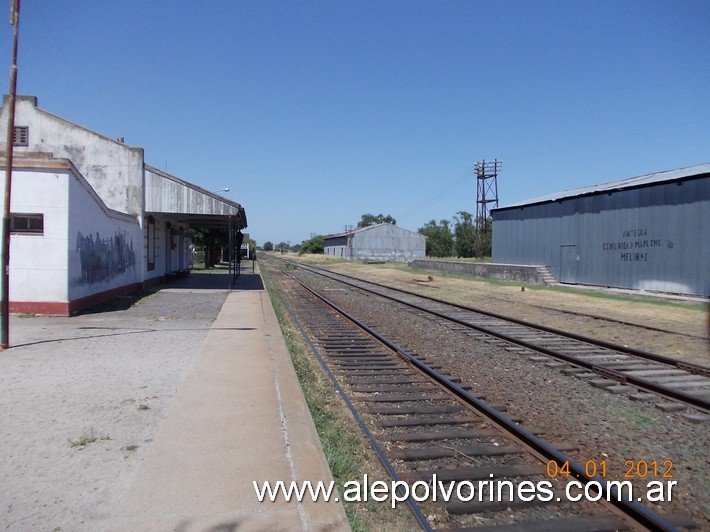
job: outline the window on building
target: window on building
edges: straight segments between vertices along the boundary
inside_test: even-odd
[[[11,233],[16,234],[38,234],[42,235],[44,232],[44,223],[43,214],[12,213],[10,221],[11,223]]]
[[[23,146],[28,146],[28,126],[15,126],[13,132],[13,145],[22,147]]]

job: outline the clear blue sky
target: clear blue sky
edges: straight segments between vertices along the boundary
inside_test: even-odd
[[[710,4],[707,0],[629,1],[296,1],[22,0],[17,93],[37,96],[41,108],[101,133],[144,148],[148,163],[211,190],[230,187],[225,195],[246,207],[250,234],[261,246],[265,241],[298,243],[314,234],[330,234],[357,223],[363,213],[393,215],[401,226],[415,231],[430,220],[450,219],[457,211],[476,212],[476,183],[472,167],[477,160],[498,158],[504,162],[498,181],[500,206],[549,193],[710,161]],[[4,14],[0,62],[7,93],[11,29]]]

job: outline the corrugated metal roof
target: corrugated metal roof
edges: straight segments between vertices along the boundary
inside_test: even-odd
[[[376,224],[358,228],[340,233],[328,235],[324,238],[330,239],[328,238],[334,238],[346,236],[365,231],[371,230],[377,227],[385,225],[391,225],[393,224],[382,223]]]
[[[628,188],[643,186],[676,180],[710,173],[710,163],[704,163],[699,165],[645,175],[597,185],[572,189],[531,199],[497,208],[491,210],[493,211],[556,201],[569,198],[621,190]]]

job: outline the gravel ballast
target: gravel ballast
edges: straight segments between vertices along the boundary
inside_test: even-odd
[[[646,484],[652,480],[667,481],[662,475],[672,460],[673,500],[647,505],[660,514],[681,514],[692,517],[702,529],[710,527],[709,512],[707,423],[694,423],[685,411],[678,412],[655,407],[664,401],[638,402],[623,394],[614,394],[568,376],[527,354],[505,349],[504,343],[479,341],[448,327],[370,296],[348,290],[329,290],[327,296],[357,316],[362,316],[379,331],[405,348],[410,347],[441,365],[443,371],[459,377],[477,391],[485,394],[489,403],[506,405],[510,416],[523,418],[525,425],[543,428],[545,440],[573,442],[580,448],[570,455],[580,463],[606,461],[608,480],[623,480],[631,462],[658,462],[659,472],[650,476],[631,475],[635,488],[646,490]],[[413,273],[402,270],[336,263],[329,266],[337,271],[413,290],[429,290],[428,294],[446,300],[446,294],[455,294],[452,299],[469,300],[469,304],[518,310],[533,322],[536,315],[539,322],[587,334],[594,333],[592,320],[548,311],[562,299],[566,310],[591,311],[583,304],[575,306],[575,297],[551,293],[549,302],[543,300],[544,293],[536,294],[533,303],[525,300],[529,293],[512,287],[473,283],[467,289],[465,280],[436,278],[432,281],[412,283]],[[699,326],[690,321],[677,326],[683,332],[690,332],[691,336],[653,333],[650,340],[645,328],[600,322],[595,326],[603,330],[613,327],[613,335],[622,335],[627,345],[642,344],[648,350],[657,341],[656,351],[702,362],[707,359],[705,352],[694,349],[703,333],[704,314],[696,311]],[[672,315],[690,316],[683,307],[664,307],[640,305],[632,299],[625,303],[616,299],[606,302],[617,320],[637,321],[641,315],[641,324],[673,329],[677,319]],[[604,299],[595,298],[593,312],[603,315]],[[318,281],[323,287],[330,286],[327,281]],[[587,301],[588,297],[583,294],[577,298]]]

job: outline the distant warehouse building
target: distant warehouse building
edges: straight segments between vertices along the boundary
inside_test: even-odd
[[[364,227],[325,237],[324,253],[348,260],[408,261],[425,257],[426,236],[387,223],[383,223]]]
[[[494,263],[544,265],[559,282],[709,296],[710,290],[710,163],[637,177],[601,185],[575,189],[492,210],[493,226],[493,259]]]

